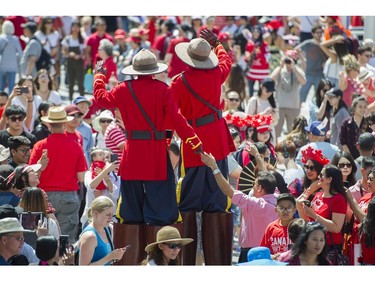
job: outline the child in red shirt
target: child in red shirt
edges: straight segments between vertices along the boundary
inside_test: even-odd
[[[272,255],[284,252],[288,250],[288,245],[292,243],[289,238],[287,229],[290,222],[294,219],[294,215],[296,211],[296,202],[295,198],[292,194],[288,193],[281,193],[277,199],[277,203],[275,209],[279,217],[276,221],[271,222],[267,227],[261,242],[260,246],[268,247]]]
[[[95,171],[96,168],[103,170],[106,165],[105,158],[105,154],[104,150],[97,148],[98,149],[93,149],[90,156],[91,156],[91,161],[92,163],[90,167],[91,173],[91,178],[93,179],[98,175]],[[102,195],[102,191],[107,189],[105,188],[107,188],[103,181],[101,181],[94,191],[94,194],[95,198],[96,198]]]

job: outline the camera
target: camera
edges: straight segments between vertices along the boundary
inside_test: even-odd
[[[20,87],[20,94],[24,94],[29,92],[29,91],[28,87]]]
[[[291,64],[292,63],[291,59],[287,58],[285,58],[284,61],[285,64]]]
[[[308,207],[311,207],[311,202],[309,200],[305,200],[304,202],[303,200],[303,204]]]

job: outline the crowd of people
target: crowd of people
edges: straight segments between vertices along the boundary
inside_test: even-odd
[[[238,249],[237,265],[375,265],[375,43],[369,38],[360,41],[343,25],[339,16],[261,17],[208,16],[95,17],[87,16],[37,17],[1,16],[0,60],[0,265],[233,265],[233,253]],[[59,92],[63,83],[68,90],[68,102]],[[352,17],[354,26],[364,18]],[[301,111],[307,106],[307,117]]]

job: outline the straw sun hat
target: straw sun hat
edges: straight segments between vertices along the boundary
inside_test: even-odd
[[[183,62],[192,67],[198,69],[211,69],[215,68],[218,64],[218,59],[215,53],[211,50],[211,46],[209,44],[205,39],[201,38],[196,38],[188,42],[182,42],[176,45],[175,50],[177,55]]]
[[[163,243],[180,243],[184,245],[191,243],[194,240],[190,238],[181,238],[180,234],[177,228],[169,226],[166,226],[162,228],[157,232],[156,242],[150,244],[145,247],[145,251],[148,253],[157,245]]]
[[[17,218],[13,218],[12,217],[8,218],[5,218],[0,220],[0,234],[3,234],[17,232],[33,232],[30,230],[25,230],[20,223]]]
[[[52,123],[63,123],[71,121],[74,119],[74,116],[67,116],[67,114],[64,107],[62,106],[52,106],[54,107],[50,107],[48,111],[48,116],[44,116],[40,118],[43,122]]]

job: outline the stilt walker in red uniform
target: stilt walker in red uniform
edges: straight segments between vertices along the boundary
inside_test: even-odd
[[[118,107],[126,129],[126,140],[120,165],[121,190],[116,217],[121,221],[114,226],[114,243],[116,247],[131,246],[119,264],[137,265],[145,258],[144,249],[147,243],[155,241],[156,233],[162,226],[175,224],[179,215],[176,197],[175,177],[169,157],[168,152],[166,124],[171,124],[190,150],[198,152],[202,151],[202,143],[184,117],[180,113],[168,85],[154,78],[153,74],[161,73],[167,69],[167,64],[157,62],[155,55],[143,48],[133,59],[133,64],[123,69],[122,72],[127,75],[131,75],[134,79],[120,83],[107,93],[105,85],[105,75],[101,63],[97,65],[94,80],[94,97],[101,106],[108,108]]]
[[[214,154],[218,167],[225,178],[228,174],[228,170],[226,158],[229,153],[236,150],[225,120],[220,109],[221,87],[229,74],[232,62],[229,56],[215,34],[208,30],[203,30],[200,38],[193,39],[188,43],[180,43],[175,46],[176,54],[188,67],[182,74],[175,76],[172,80],[171,88],[181,112],[192,126],[203,144],[205,152]],[[184,236],[193,238],[194,242],[187,246],[184,250],[183,256],[184,264],[195,265],[196,245],[197,238],[196,229],[196,212],[202,211],[202,241],[205,265],[230,265],[232,258],[233,218],[232,213],[228,211],[231,204],[230,199],[222,193],[215,180],[211,170],[207,168],[201,160],[200,155],[195,154],[183,143],[182,148],[182,162],[180,174],[183,180],[179,182],[178,191],[179,209],[181,213],[184,226]]]

